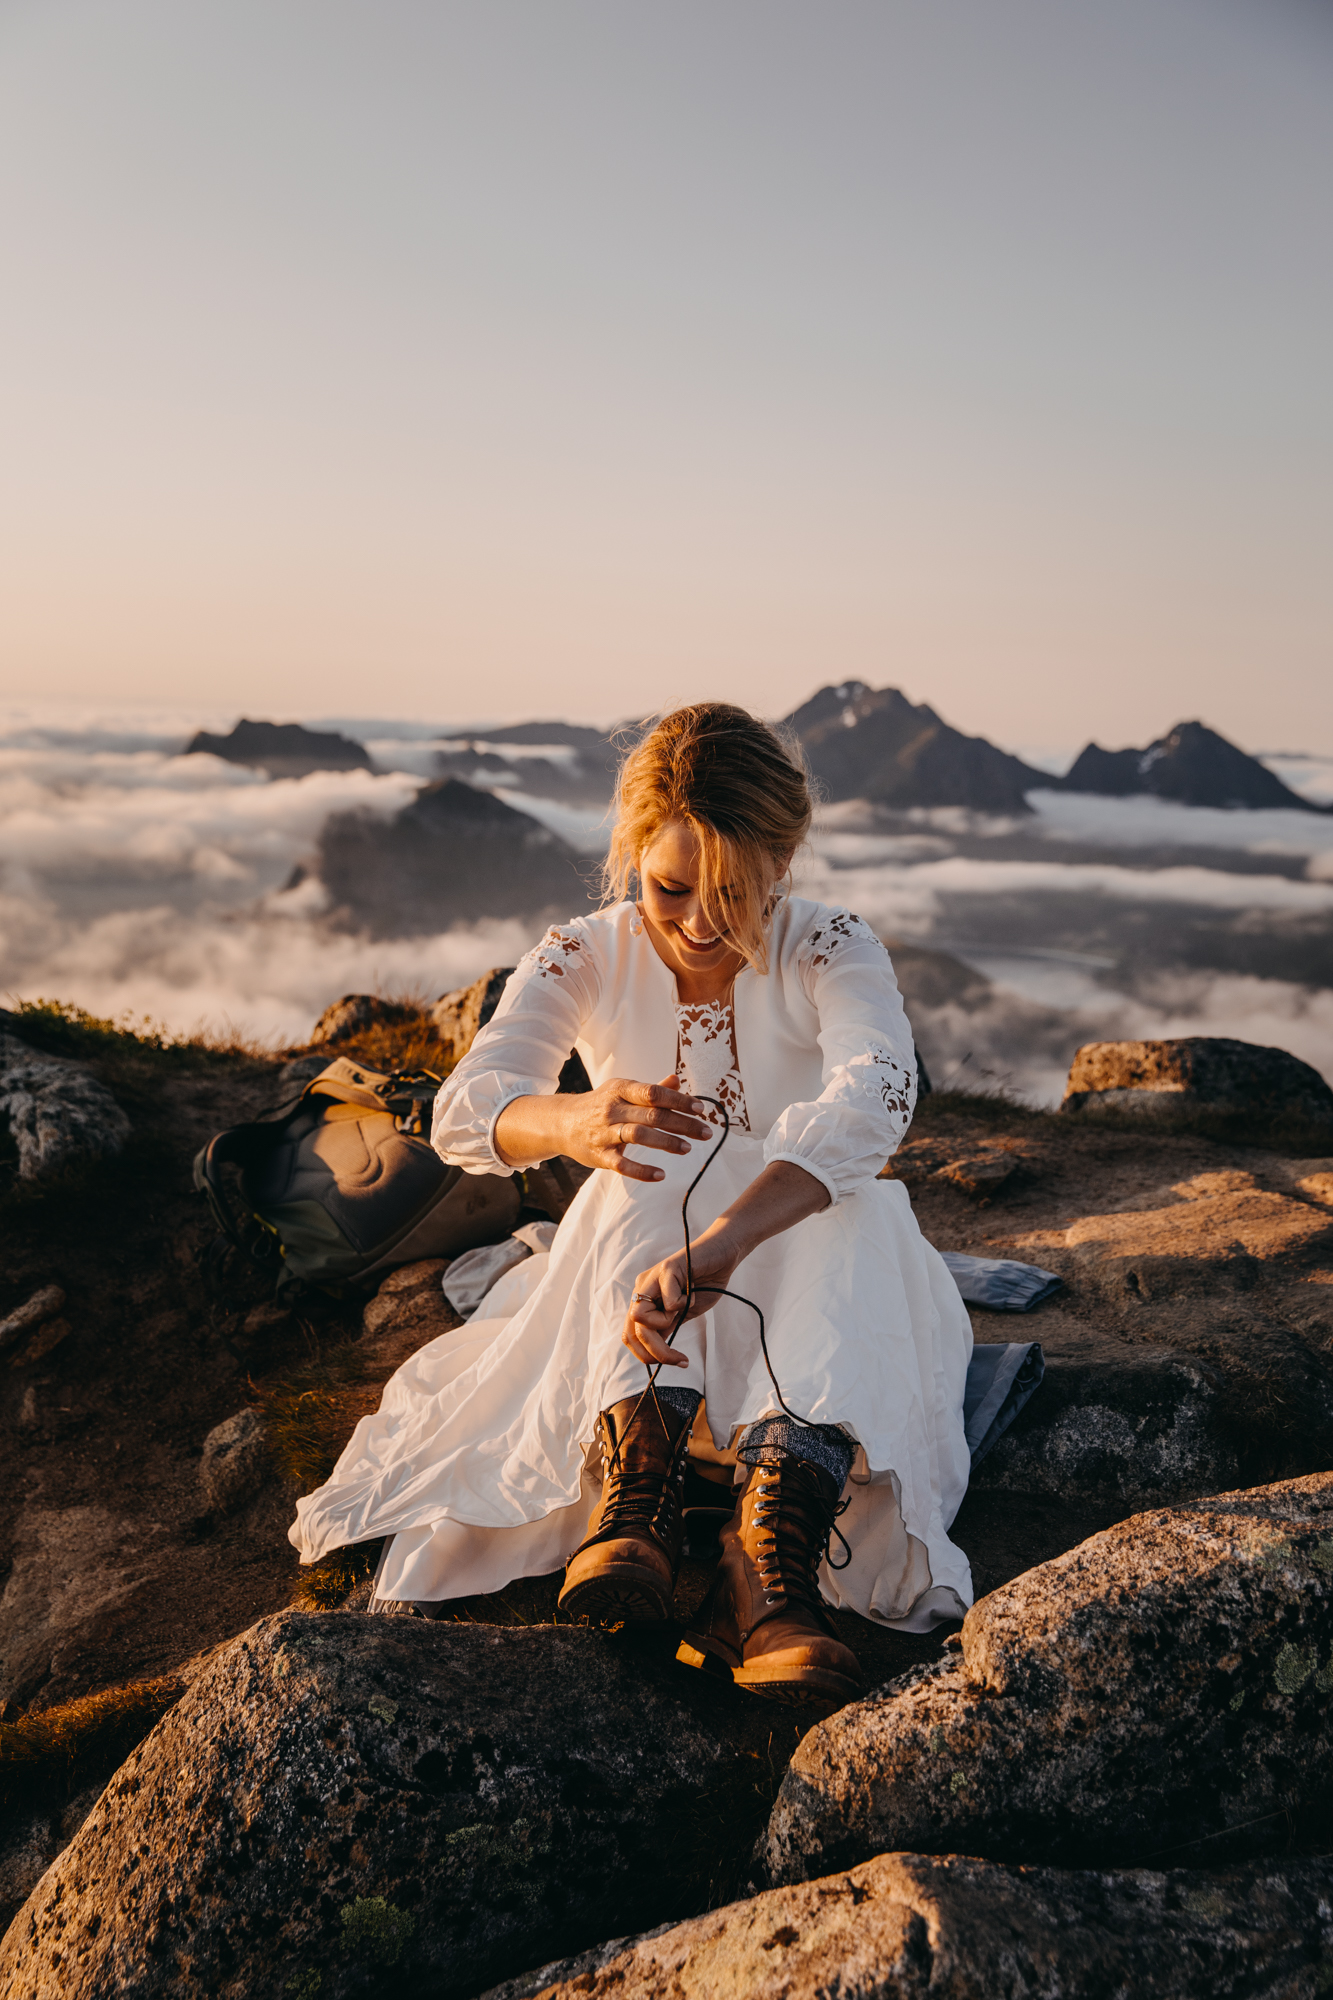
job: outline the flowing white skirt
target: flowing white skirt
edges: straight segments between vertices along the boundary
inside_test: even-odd
[[[620,1340],[637,1275],[683,1243],[681,1199],[704,1154],[697,1146],[690,1157],[651,1154],[667,1176],[653,1185],[598,1171],[580,1189],[547,1256],[535,1256],[499,1281],[471,1321],[422,1347],[387,1382],[378,1413],[360,1421],[326,1485],[300,1500],[290,1537],[306,1563],[347,1544],[392,1535],[378,1578],[379,1597],[430,1602],[499,1590],[514,1578],[556,1571],[581,1540],[600,1492],[600,1460],[594,1432],[599,1411],[645,1388],[646,1371]],[[770,1240],[738,1266],[731,1285],[763,1310],[770,1359],[787,1406],[814,1423],[843,1425],[859,1446],[840,1527],[853,1551],[849,1567],[820,1571],[827,1600],[898,1629],[925,1630],[942,1618],[961,1616],[972,1597],[969,1564],[947,1533],[967,1486],[969,1464],[961,1414],[973,1335],[957,1288],[937,1252],[922,1238],[902,1183],[877,1181]],[[663,1371],[663,1384],[700,1390],[714,1446],[726,1451],[742,1426],[780,1411],[751,1310],[724,1299],[676,1338],[690,1368]],[[733,1132],[690,1202],[690,1233],[697,1235],[753,1180],[763,1165],[761,1140]]]

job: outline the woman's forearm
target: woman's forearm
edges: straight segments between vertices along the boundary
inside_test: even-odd
[[[570,1100],[567,1096],[534,1094],[513,1099],[501,1112],[494,1129],[494,1146],[505,1165],[518,1169],[531,1166],[564,1152]]]
[[[768,1240],[829,1205],[830,1197],[824,1184],[806,1170],[790,1161],[772,1162],[702,1235],[701,1242],[721,1236],[737,1251],[737,1261]]]

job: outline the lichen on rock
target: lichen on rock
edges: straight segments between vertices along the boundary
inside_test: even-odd
[[[1333,1583],[1323,1556],[1333,1518],[1333,1474],[1321,1474],[1131,1518],[980,1600],[963,1623],[961,1656],[925,1666],[830,1718],[804,1738],[783,1780],[762,1852],[773,1881],[795,1881],[889,1848],[970,1852],[1015,1862],[1147,1863],[1166,1854],[1186,1861],[1202,1841],[1204,1857],[1244,1850],[1264,1822],[1293,1811],[1317,1809],[1333,1773],[1329,1702],[1333,1689]]]

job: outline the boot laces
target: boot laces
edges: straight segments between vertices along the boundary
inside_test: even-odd
[[[667,1468],[626,1462],[620,1446],[606,1454],[605,1492],[597,1539],[608,1539],[628,1529],[639,1528],[672,1534],[680,1516],[689,1436],[688,1425],[673,1448]]]
[[[771,1606],[781,1601],[800,1602],[822,1613],[825,1609],[817,1580],[819,1565],[827,1557],[833,1569],[845,1569],[851,1561],[851,1550],[835,1523],[851,1502],[844,1500],[830,1503],[819,1490],[814,1473],[795,1470],[802,1462],[791,1458],[759,1467],[752,1518],[760,1531],[756,1538],[755,1558],[766,1603]],[[846,1553],[843,1563],[832,1562],[830,1543],[835,1535]]]

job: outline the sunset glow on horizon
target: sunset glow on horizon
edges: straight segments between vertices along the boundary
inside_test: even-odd
[[[176,714],[610,720],[707,694],[781,714],[830,680],[895,684],[963,729],[1018,747],[1141,743],[1195,715],[1251,748],[1333,751],[1333,465],[1330,18],[1302,0],[1130,0],[1115,10],[1043,0],[839,6],[451,5],[72,3],[0,13],[0,197],[8,283],[0,355],[0,698],[10,703],[147,704]]]

